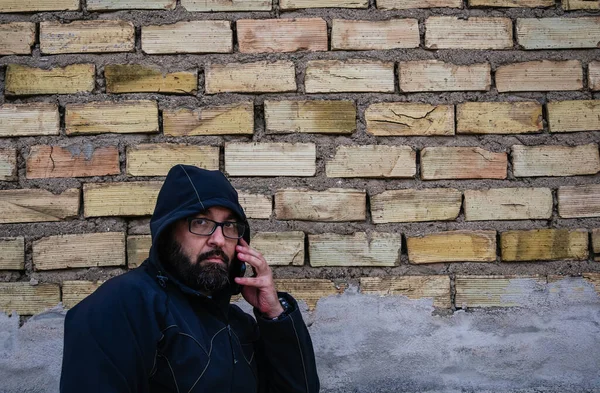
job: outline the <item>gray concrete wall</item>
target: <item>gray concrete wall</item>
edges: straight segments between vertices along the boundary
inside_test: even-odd
[[[314,342],[323,393],[435,392],[600,392],[600,297],[591,284],[579,279],[567,279],[529,289],[530,282],[523,281],[523,296],[528,307],[460,310],[451,314],[434,310],[431,299],[410,300],[402,296],[383,297],[360,294],[352,287],[342,295],[321,299],[314,311],[304,313]],[[59,307],[54,310],[32,317],[20,329],[18,316],[0,316],[0,393],[40,392],[53,393],[58,391],[61,364],[64,311]]]

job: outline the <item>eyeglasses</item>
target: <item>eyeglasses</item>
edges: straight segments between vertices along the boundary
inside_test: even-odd
[[[245,223],[229,221],[223,222],[218,222],[205,218],[196,218],[190,217],[187,219],[188,223],[188,228],[191,233],[203,236],[209,236],[213,234],[217,227],[221,227],[224,237],[234,239],[238,239],[242,238],[246,230],[247,225]]]

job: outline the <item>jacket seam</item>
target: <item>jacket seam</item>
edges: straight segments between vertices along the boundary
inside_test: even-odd
[[[208,357],[208,361],[205,367],[200,375],[194,383],[188,392],[189,393],[193,390],[202,377],[204,375],[210,364],[214,338],[221,332],[226,329],[226,326],[221,329],[215,333],[211,339],[209,352],[207,353]],[[196,341],[191,335],[190,337]],[[199,342],[198,345],[200,345]]]
[[[295,326],[295,322],[291,313],[289,316],[292,322],[292,326],[297,340],[301,360],[305,379],[306,387],[306,392],[308,393],[309,391],[309,386],[308,381],[305,364],[299,337]]]
[[[174,381],[177,393],[179,393],[180,392],[177,381],[175,376],[174,371],[167,357],[161,354],[160,356],[164,358],[166,360],[167,364],[168,365],[171,372],[172,378],[173,376],[173,381]]]

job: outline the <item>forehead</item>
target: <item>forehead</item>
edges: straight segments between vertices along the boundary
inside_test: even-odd
[[[216,218],[229,220],[230,219],[237,219],[237,216],[228,208],[220,206],[213,206],[204,211],[197,214],[193,217],[201,217]]]

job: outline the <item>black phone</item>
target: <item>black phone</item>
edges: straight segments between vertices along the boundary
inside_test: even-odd
[[[245,262],[240,261],[237,257],[237,251],[231,262],[229,274],[230,274],[230,284],[232,295],[238,295],[241,291],[241,286],[234,281],[235,277],[244,277],[246,270],[246,266]]]

